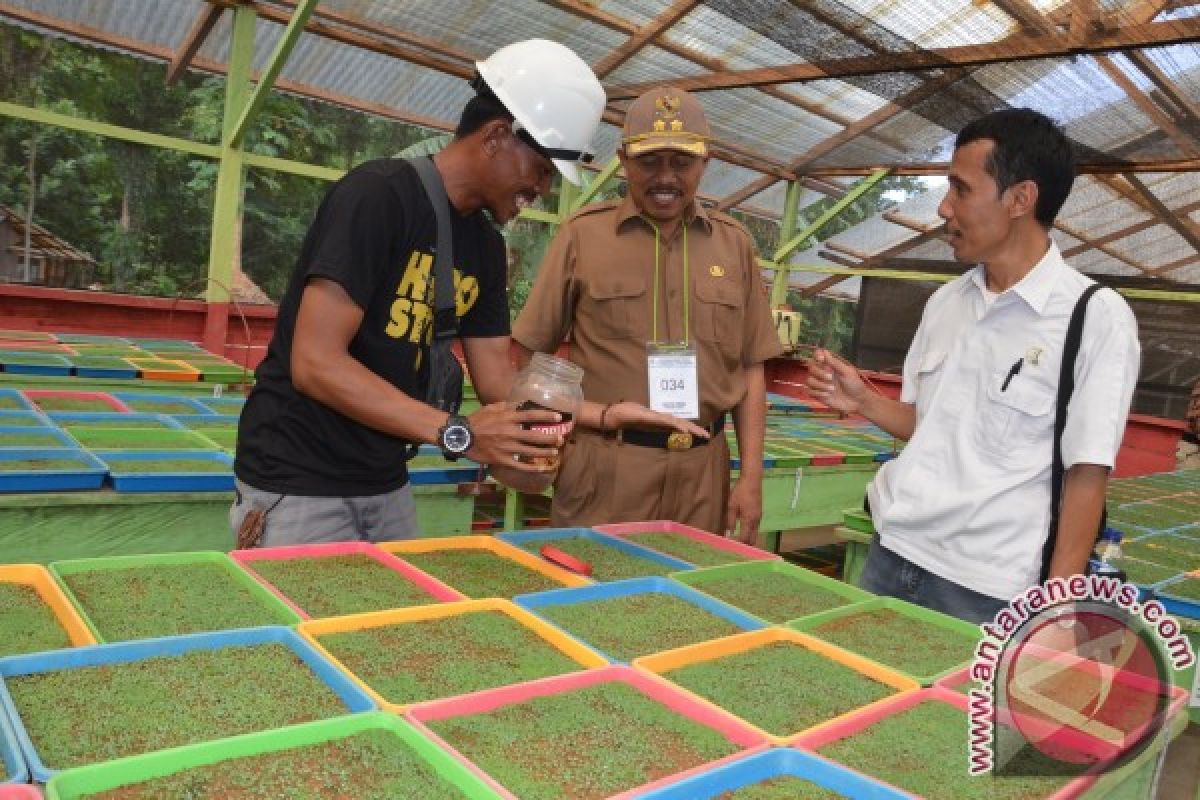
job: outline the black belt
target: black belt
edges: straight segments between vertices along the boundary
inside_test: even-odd
[[[632,429],[605,432],[605,438],[618,438],[623,442],[639,446],[676,451],[686,450],[705,445],[723,432],[725,424],[725,414],[721,414],[712,425],[705,428],[711,434],[709,439],[678,431],[651,431]]]

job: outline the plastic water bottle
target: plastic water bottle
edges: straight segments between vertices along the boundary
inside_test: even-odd
[[[1106,527],[1101,533],[1092,556],[1088,561],[1087,570],[1088,574],[1106,577],[1114,577],[1124,582],[1127,578],[1126,573],[1114,563],[1121,558],[1120,542],[1122,538],[1122,532],[1116,529]]]

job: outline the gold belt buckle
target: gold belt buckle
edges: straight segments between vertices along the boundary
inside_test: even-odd
[[[693,442],[693,435],[687,432],[676,431],[669,434],[667,441],[667,449],[671,451],[679,451],[691,449]]]

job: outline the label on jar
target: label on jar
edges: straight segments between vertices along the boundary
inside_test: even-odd
[[[558,434],[566,437],[573,428],[573,414],[556,410],[531,401],[525,401],[516,406],[516,411],[540,410],[549,411],[559,414],[562,419],[558,424],[521,424],[524,429],[543,433]]]

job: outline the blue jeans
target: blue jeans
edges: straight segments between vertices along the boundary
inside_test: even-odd
[[[860,587],[877,595],[894,597],[977,624],[991,621],[998,612],[1007,605],[1007,601],[979,593],[930,572],[882,546],[876,534],[870,545],[867,560],[860,581]]]

